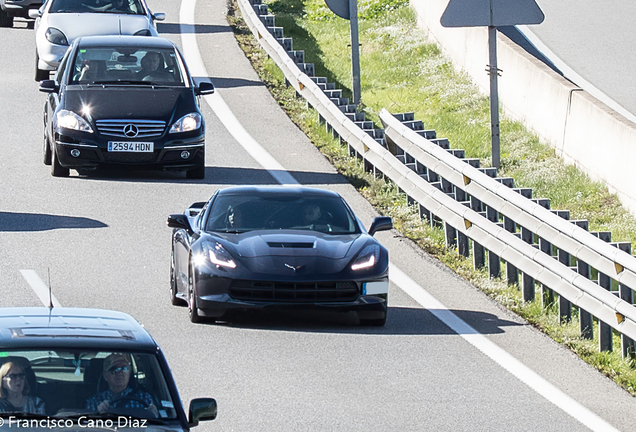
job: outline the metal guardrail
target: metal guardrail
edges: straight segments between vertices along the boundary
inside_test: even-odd
[[[384,109],[380,114],[387,139],[397,146],[403,154],[402,161],[362,129],[334,103],[316,83],[300,69],[288,51],[270,32],[247,0],[237,0],[245,21],[263,48],[283,72],[289,84],[313,107],[336,134],[347,143],[352,153],[364,160],[365,167],[381,173],[395,183],[412,201],[416,201],[428,216],[442,219],[445,228],[447,243],[456,245],[462,254],[469,256],[469,242],[472,242],[474,256],[483,259],[486,250],[490,264],[498,269],[501,256],[508,266],[508,272],[518,277],[517,268],[524,274],[524,299],[534,298],[535,280],[559,294],[560,306],[567,312],[571,303],[581,308],[581,325],[592,326],[592,315],[601,322],[601,348],[611,348],[611,326],[623,336],[623,353],[632,355],[636,333],[636,308],[631,304],[632,290],[628,287],[636,287],[636,258],[594,236],[571,221],[566,220],[484,173],[413,131]],[[616,280],[620,288],[618,297],[609,290],[611,283],[610,279]],[[591,267],[599,272],[599,284],[589,279]],[[430,173],[439,181],[430,183]],[[552,246],[558,249],[556,257],[552,255]],[[572,256],[576,262],[576,268],[570,266]],[[282,30],[277,39],[282,40]],[[309,68],[302,62],[303,70]]]

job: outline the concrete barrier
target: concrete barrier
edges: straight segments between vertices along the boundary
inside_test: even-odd
[[[566,162],[576,165],[593,179],[604,182],[612,192],[617,193],[623,203],[632,213],[636,215],[636,190],[631,185],[631,163],[636,160],[636,125],[606,106],[572,83],[558,74],[499,32],[498,37],[498,67],[503,70],[499,83],[499,97],[505,114],[522,122],[544,140],[549,143]],[[443,28],[440,23],[440,18],[448,4],[448,0],[411,0],[411,4],[418,16],[418,24],[429,32],[457,67],[467,72],[485,94],[489,94],[489,78],[485,71],[488,60],[487,28]]]

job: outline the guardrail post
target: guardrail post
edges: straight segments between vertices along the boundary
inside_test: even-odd
[[[543,284],[542,285],[542,296],[543,306],[547,308],[554,303],[554,292]],[[539,242],[539,246],[541,251],[551,256],[552,256],[551,251],[552,245],[546,240],[540,237]]]
[[[591,314],[583,309],[579,308],[579,313],[580,329],[581,337],[585,339],[593,339],[593,318]],[[577,264],[577,272],[585,277],[585,278],[589,279],[591,278],[590,271],[590,266],[586,263],[578,259]]]
[[[455,247],[457,242],[457,230],[446,222],[444,222],[445,238],[447,247]]]
[[[488,253],[488,262],[489,274],[491,278],[496,278],[500,276],[501,272],[501,268],[500,257],[489,250]],[[490,207],[486,207],[486,216],[488,220],[494,223],[498,223],[498,213],[495,209]]]
[[[519,273],[517,268],[511,264],[507,262],[506,267],[507,283],[510,285],[518,284],[519,280]],[[504,216],[503,222],[505,230],[514,234],[516,231],[516,226],[515,222],[511,219]]]
[[[459,231],[458,231],[457,235],[458,249],[458,253],[462,256],[466,258],[470,257],[469,239],[466,235]]]
[[[571,302],[564,297],[560,295],[559,298],[559,317],[561,322],[570,322],[571,320],[572,311]],[[570,254],[564,250],[558,249],[558,261],[570,268]]]
[[[523,282],[522,293],[524,301],[534,301],[535,297],[535,279],[524,273],[523,276]],[[521,227],[521,236],[522,240],[529,244],[533,244],[533,233],[529,230],[527,228]]]
[[[613,334],[612,327],[605,323],[599,320],[599,347],[600,351],[613,351],[613,342],[612,338]],[[611,279],[605,274],[598,272],[598,284],[602,287],[609,291],[611,290]]]
[[[634,340],[623,334],[621,334],[621,338],[622,354],[623,358],[635,358],[636,353]],[[633,292],[631,288],[623,284],[619,284],[619,295],[621,299],[631,304],[633,303]],[[627,242],[621,242],[613,245],[617,247],[621,250],[631,255],[631,243]]]

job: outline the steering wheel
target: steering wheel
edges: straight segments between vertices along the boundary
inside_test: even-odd
[[[150,403],[138,397],[134,396],[129,396],[125,395],[127,396],[122,396],[118,398],[114,399],[110,401],[110,406],[112,407],[116,407],[121,404],[122,401],[132,401],[137,402],[143,405],[143,408],[146,409],[150,407]]]

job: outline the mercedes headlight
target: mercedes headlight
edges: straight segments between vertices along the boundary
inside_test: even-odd
[[[184,116],[174,123],[171,128],[169,132],[170,133],[186,132],[196,130],[200,128],[202,120],[200,114],[196,113],[191,113]]]
[[[87,121],[83,118],[77,114],[71,111],[67,110],[61,110],[56,113],[56,118],[57,126],[62,128],[92,133],[93,131],[91,127]]]
[[[68,41],[66,37],[62,31],[53,27],[51,27],[46,30],[45,36],[47,40],[53,44],[60,45],[69,45]]]
[[[380,254],[380,249],[379,245],[375,244],[371,244],[363,248],[354,262],[351,266],[351,269],[355,271],[357,270],[366,269],[373,267],[379,260]]]

